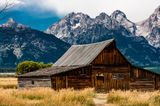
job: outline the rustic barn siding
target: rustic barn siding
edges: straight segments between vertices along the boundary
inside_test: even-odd
[[[156,75],[155,81],[156,85],[155,84],[157,90],[158,88],[160,91],[160,75]]]
[[[114,41],[112,44],[107,47],[96,57],[92,63],[93,65],[95,64],[98,65],[96,64],[111,65],[127,65],[128,63],[124,58],[119,52],[117,48],[115,46]]]
[[[85,67],[77,69],[76,69],[68,72],[52,76],[51,79],[52,83],[52,87],[55,89],[68,88],[80,89],[83,88],[92,87],[91,78],[91,67]]]
[[[94,77],[93,82],[94,80],[94,85],[96,89],[102,89],[106,90],[117,89],[123,89],[121,90],[126,89],[124,90],[129,89],[129,74],[128,67],[105,67],[97,68],[97,65],[95,69],[95,66],[93,69],[93,73],[92,73]]]
[[[18,80],[19,88],[26,87],[26,88],[29,87],[51,87],[51,81],[49,77],[40,77],[36,78],[18,78]]]
[[[131,70],[130,85],[131,90],[132,89],[135,89],[148,90],[146,89],[150,90],[148,89],[152,90],[156,88],[155,83],[155,74],[145,70],[134,67],[133,66]]]
[[[96,57],[92,63],[92,79],[94,84],[92,85],[97,89],[103,89],[109,91],[107,90],[116,89],[120,89],[124,90],[129,89],[129,79],[130,65],[118,50],[115,45],[115,41],[108,46]]]

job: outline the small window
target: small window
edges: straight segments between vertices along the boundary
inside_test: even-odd
[[[125,78],[125,75],[121,73],[116,73],[112,74],[112,79],[115,79],[120,80]]]
[[[32,79],[31,84],[34,85],[34,81]]]
[[[96,75],[96,79],[103,82],[104,84],[104,74],[102,73],[97,73]]]
[[[79,75],[82,76],[88,75],[87,74],[86,69],[83,69],[79,71]]]

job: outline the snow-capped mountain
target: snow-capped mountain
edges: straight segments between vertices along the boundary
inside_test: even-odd
[[[49,62],[53,62],[57,60],[68,48],[70,45],[62,41],[54,36],[49,35],[44,33],[30,28],[24,25],[20,24],[16,22],[12,19],[10,18],[7,22],[1,25],[0,26],[0,67],[15,67],[17,63],[21,62],[19,61],[29,60],[40,61],[48,63]]]
[[[86,34],[88,35],[84,37],[92,38],[90,42],[94,42],[97,39],[99,39],[100,33],[104,35],[108,34],[112,34],[113,33],[112,30],[119,31],[119,30],[123,31],[124,35],[128,36],[132,35],[132,34],[115,20],[111,19],[111,17],[104,13],[102,13],[94,19],[85,14],[81,13],[70,13],[58,22],[49,27],[45,32],[49,34],[52,34],[61,39],[71,44],[75,44],[84,42],[85,39],[81,39],[81,40],[76,37],[83,37],[84,34]],[[101,31],[104,30],[106,31]],[[86,42],[88,42],[87,40]]]
[[[143,36],[148,40],[149,44],[150,44],[155,47],[160,48],[160,5],[159,7],[155,9],[154,13],[147,19],[143,21],[138,23],[137,26],[137,35],[139,36]]]
[[[114,11],[111,15],[111,18],[115,20],[119,23],[121,24],[119,25],[121,25],[131,32],[134,36],[136,32],[137,27],[136,29],[136,24],[127,19],[127,17],[122,11],[118,10]]]
[[[26,26],[21,24],[14,21],[13,18],[9,18],[7,22],[1,25],[0,26],[2,28],[7,28],[5,29],[11,28],[16,30],[14,31],[18,31],[16,32],[23,30],[24,30],[28,28],[28,29],[30,28]]]
[[[127,19],[126,15],[122,12],[118,10],[115,10],[110,16],[105,13],[101,13],[101,14],[94,18],[92,18],[85,14],[81,13],[73,13],[69,14],[62,19],[58,22],[50,26],[46,31],[46,33],[55,35],[57,37],[68,43],[73,44],[80,44],[96,42],[104,40],[111,38],[115,38],[117,42],[118,47],[123,54],[126,55],[129,60],[136,65],[142,66],[153,65],[160,65],[160,49],[154,47],[150,45],[146,39],[148,39],[141,36],[136,35],[137,29],[137,25],[129,20]]]

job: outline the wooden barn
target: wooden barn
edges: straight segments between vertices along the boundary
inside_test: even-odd
[[[114,39],[104,41],[100,42],[91,44],[78,45],[74,45],[70,47],[68,51],[55,63],[53,67],[39,70],[21,75],[18,76],[18,83],[20,88],[27,87],[50,87],[54,89],[69,88],[79,89],[89,87],[93,87],[98,90],[105,90],[107,91],[113,89],[122,89],[120,90],[134,89],[149,90],[160,89],[160,73],[158,73],[133,66],[121,53],[116,47],[116,43]]]

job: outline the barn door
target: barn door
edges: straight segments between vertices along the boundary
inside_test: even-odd
[[[96,77],[95,83],[96,89],[101,90],[105,89],[104,88],[104,74],[102,73],[96,73],[95,79]]]
[[[56,88],[59,89],[66,88],[66,77],[64,76],[58,76],[57,79],[56,84]]]

